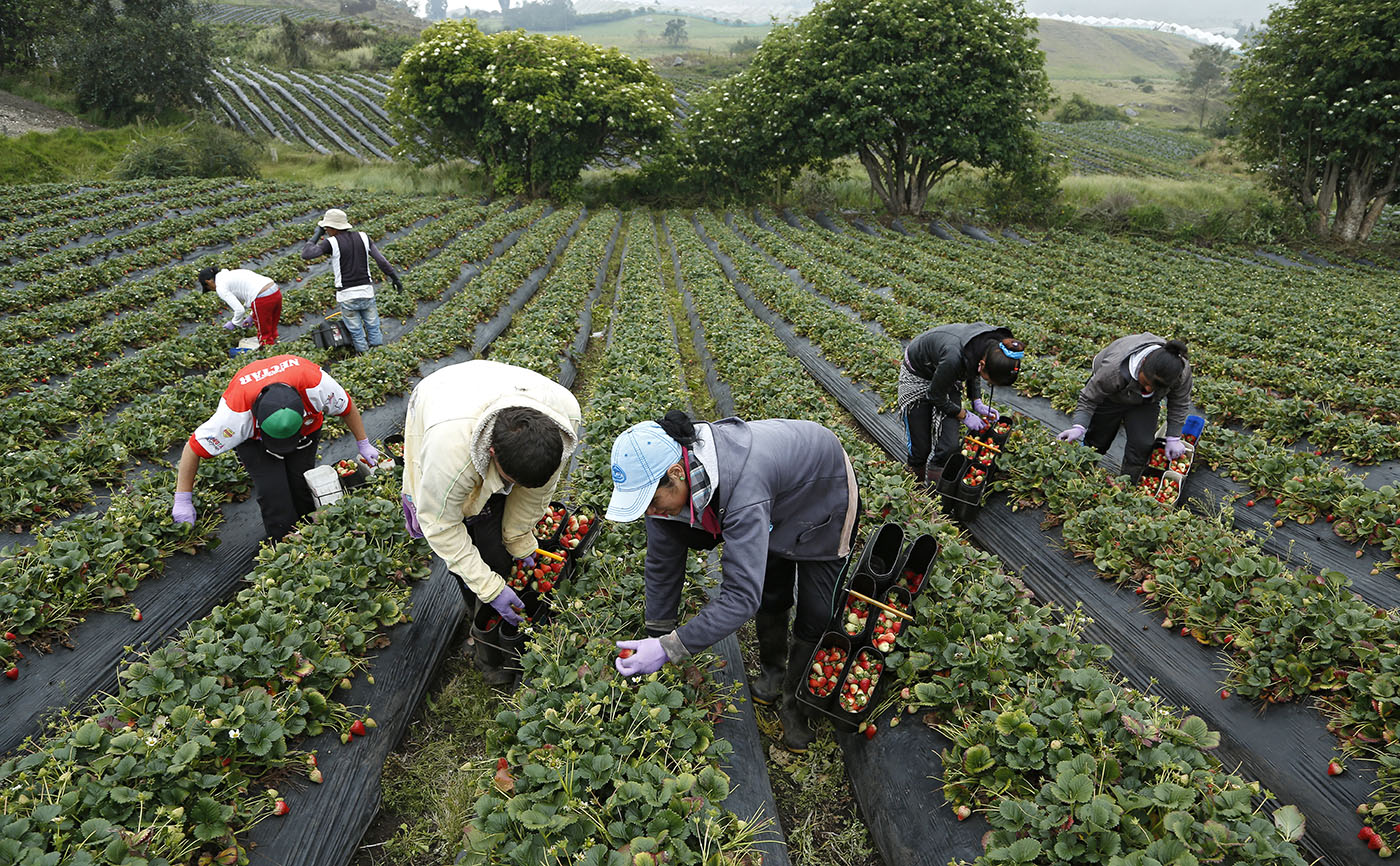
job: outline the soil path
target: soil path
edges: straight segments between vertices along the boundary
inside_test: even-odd
[[[93,125],[72,115],[31,100],[0,90],[0,134],[12,137],[19,136],[29,132],[52,132],[65,127],[78,127],[84,129],[97,129]]]

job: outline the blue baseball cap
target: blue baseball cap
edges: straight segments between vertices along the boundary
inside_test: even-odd
[[[660,481],[670,467],[682,458],[681,446],[654,421],[645,421],[634,425],[618,436],[613,445],[611,455],[611,470],[614,487],[605,515],[607,519],[619,522],[629,522],[642,516],[654,496]]]

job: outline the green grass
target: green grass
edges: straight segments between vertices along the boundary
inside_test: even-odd
[[[110,179],[112,170],[120,159],[129,143],[140,135],[160,131],[151,127],[126,126],[121,128],[90,131],[68,128],[49,133],[28,133],[22,136],[0,139],[0,184],[16,184],[66,182]]]
[[[400,746],[388,756],[382,768],[383,800],[381,811],[352,862],[353,866],[420,866],[453,862],[461,847],[462,832],[473,816],[478,782],[494,768],[485,750],[484,735],[501,706],[499,696],[482,682],[470,663],[459,655],[449,661],[441,686],[429,696]]]
[[[484,195],[489,193],[470,165],[460,161],[420,168],[407,162],[386,163],[381,161],[360,163],[344,154],[321,155],[305,149],[279,142],[264,145],[264,158],[259,164],[260,176],[269,180],[306,183],[317,186],[405,193]]]

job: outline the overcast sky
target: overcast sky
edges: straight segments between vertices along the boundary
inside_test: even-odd
[[[1057,13],[1081,15],[1153,19],[1203,28],[1227,27],[1235,22],[1258,23],[1266,17],[1273,0],[1123,0],[1022,0],[1031,13]],[[757,21],[766,19],[765,7],[789,11],[794,5],[810,7],[810,3],[802,4],[787,0],[771,5],[760,1],[742,4],[752,11],[745,17]],[[708,4],[703,0],[660,0],[662,8],[702,9],[706,7],[732,7],[732,2],[717,2]],[[449,8],[455,10],[463,7],[489,11],[499,11],[498,0],[449,0]],[[585,0],[575,0],[575,5],[581,8],[598,4]],[[646,0],[619,4],[624,6],[653,5]]]

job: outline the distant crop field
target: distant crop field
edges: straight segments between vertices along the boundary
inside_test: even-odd
[[[681,52],[693,52],[728,53],[732,45],[746,38],[760,42],[771,29],[770,25],[722,24],[709,19],[673,14],[658,13],[631,17],[627,19],[600,24],[587,25],[563,32],[592,43],[616,48],[631,56],[652,57]],[[661,38],[668,21],[681,17],[686,23],[687,41],[680,45],[670,45]]]

